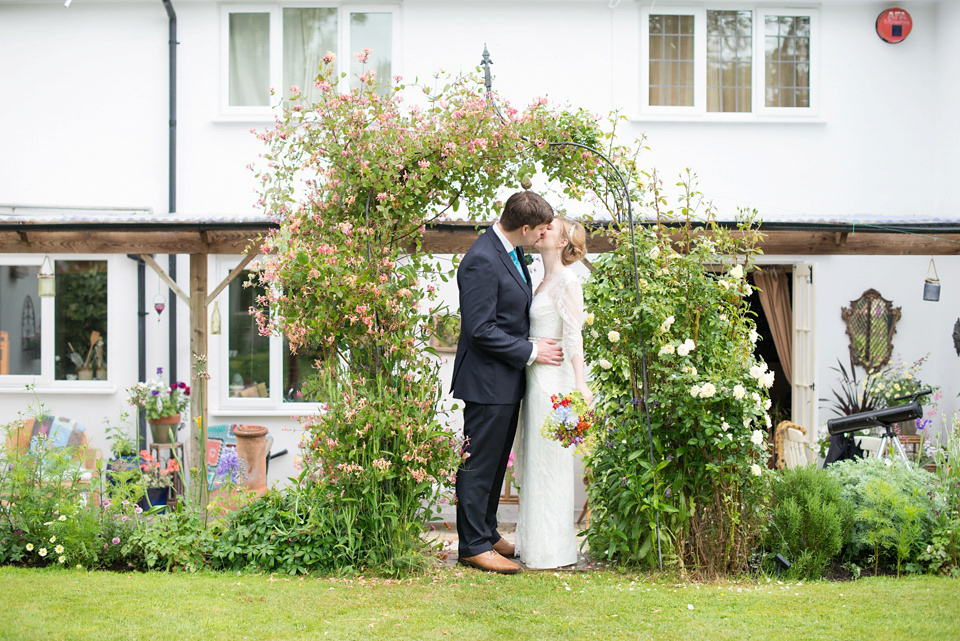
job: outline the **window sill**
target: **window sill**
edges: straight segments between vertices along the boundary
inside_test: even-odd
[[[216,123],[233,124],[254,124],[261,125],[276,123],[277,112],[271,110],[253,114],[246,114],[240,113],[236,114],[228,113],[219,113],[212,118],[212,122]]]
[[[208,416],[225,417],[264,417],[291,418],[298,416],[318,413],[321,410],[315,405],[306,403],[304,407],[275,407],[253,408],[221,407],[208,409]]]
[[[654,114],[632,113],[627,115],[629,122],[669,122],[721,124],[825,124],[826,120],[822,116],[816,115],[807,116],[797,115],[786,115],[782,116],[746,114],[741,115],[703,114]]]
[[[0,383],[0,394],[30,394],[35,393],[39,395],[54,394],[58,395],[75,394],[85,394],[108,395],[116,394],[118,390],[116,386],[108,381],[98,382],[79,382],[75,383],[62,381],[51,384],[35,383],[32,390],[27,390],[25,384],[10,384]]]

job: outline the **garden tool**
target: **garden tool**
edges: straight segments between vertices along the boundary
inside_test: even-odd
[[[96,330],[92,330],[90,338],[90,348],[86,357],[83,363],[83,367],[85,368],[88,366],[91,356],[98,341],[100,337],[100,333]]]

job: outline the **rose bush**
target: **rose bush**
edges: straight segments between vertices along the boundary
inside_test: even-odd
[[[744,570],[755,539],[762,532],[768,495],[766,431],[770,428],[768,391],[773,375],[754,357],[755,327],[744,298],[753,288],[744,280],[745,261],[754,254],[757,236],[751,215],[743,215],[738,229],[730,232],[717,226],[710,211],[695,221],[692,191],[683,204],[681,226],[664,226],[672,213],[657,214],[663,199],[654,181],[646,213],[657,215],[658,225],[637,231],[635,248],[626,229],[617,236],[615,250],[600,256],[585,289],[585,302],[592,315],[585,341],[600,413],[608,418],[596,449],[585,461],[589,475],[588,492],[592,513],[587,535],[592,555],[654,566],[658,560],[657,538],[658,518],[663,556],[684,568],[704,576]],[[646,362],[647,398],[652,442],[648,439],[642,405],[643,358]],[[640,304],[636,302],[633,251],[637,254]]]

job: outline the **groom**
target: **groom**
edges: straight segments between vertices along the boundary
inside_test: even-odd
[[[461,464],[456,481],[459,563],[507,575],[518,572],[521,567],[504,557],[514,555],[514,547],[497,533],[497,511],[502,483],[517,427],[521,400],[525,390],[525,366],[534,362],[559,366],[563,359],[561,348],[554,340],[543,339],[534,344],[528,341],[529,321],[528,313],[532,300],[530,276],[523,259],[522,247],[531,245],[541,238],[553,219],[553,208],[540,196],[530,191],[521,191],[507,199],[501,219],[480,236],[463,258],[457,272],[461,319],[461,330],[453,372],[453,396],[464,401],[464,433],[468,458]]]

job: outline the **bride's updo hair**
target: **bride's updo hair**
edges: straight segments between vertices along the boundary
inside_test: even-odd
[[[561,222],[561,237],[569,242],[561,249],[561,261],[564,266],[568,266],[582,259],[586,253],[586,235],[584,227],[579,223],[566,218],[557,216],[555,220]]]

